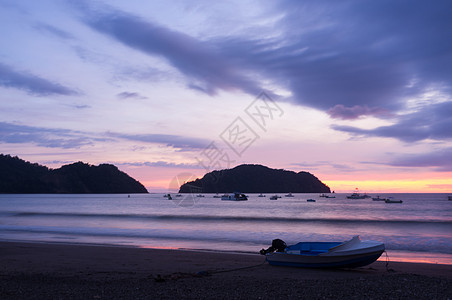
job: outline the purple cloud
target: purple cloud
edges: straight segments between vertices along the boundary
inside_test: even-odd
[[[434,167],[437,171],[446,172],[452,172],[452,148],[446,148],[427,153],[418,154],[400,155],[395,159],[388,163],[388,164],[392,166],[405,167]]]
[[[75,38],[71,35],[71,34],[61,29],[55,27],[51,25],[42,23],[40,23],[36,25],[35,28],[40,31],[49,33],[61,39],[67,40]]]
[[[158,167],[169,168],[190,169],[203,169],[204,167],[197,163],[195,164],[179,163],[175,163],[163,161],[157,161],[155,162],[127,162],[123,163],[123,162],[118,163],[114,162],[113,164],[117,165],[138,166]]]
[[[15,88],[26,91],[27,93],[38,96],[57,95],[77,95],[78,93],[76,91],[61,85],[31,74],[17,72],[9,66],[4,64],[0,63],[0,86],[11,88]]]
[[[416,112],[400,116],[397,119],[397,123],[387,126],[382,126],[372,129],[363,129],[351,126],[332,125],[332,129],[350,133],[357,136],[371,136],[395,138],[407,142],[414,142],[428,139],[437,140],[452,139],[452,102],[444,102],[442,103],[431,104],[422,108]]]
[[[86,10],[85,23],[95,30],[105,34],[127,46],[151,55],[160,55],[190,79],[190,85],[194,85],[209,95],[215,95],[218,90],[241,90],[256,95],[262,89],[257,83],[243,75],[238,68],[229,62],[211,44],[201,41],[181,32],[175,31],[156,24],[150,21],[144,21],[136,16],[106,8],[102,14],[95,15]]]
[[[278,29],[278,34],[267,34],[267,30],[254,29],[255,35],[227,35],[201,40],[130,14],[103,7],[97,11],[82,5],[85,24],[127,46],[153,56],[160,55],[186,76],[189,88],[214,96],[220,90],[240,90],[256,96],[268,82],[283,87],[292,93],[291,102],[328,112],[332,118],[350,120],[368,116],[383,118],[395,115],[406,109],[406,100],[425,96],[426,91],[433,89],[448,97],[452,96],[452,40],[445,35],[447,28],[452,28],[452,21],[447,12],[452,11],[452,1],[440,0],[433,5],[420,1],[383,1],[364,2],[356,0],[345,2],[317,1],[313,2],[287,1],[282,0],[271,9],[273,15],[281,16],[274,27]],[[408,133],[404,125],[411,121],[407,120],[399,122],[400,127],[389,127],[387,134],[381,127],[381,135],[388,135],[397,131],[403,140],[418,140],[428,135],[439,136],[440,132],[433,132],[436,128],[430,127],[429,133]],[[341,130],[364,134],[368,132],[338,126]],[[272,99],[281,99],[272,93]]]
[[[380,108],[370,108],[366,105],[362,106],[358,105],[351,107],[346,107],[343,105],[339,104],[331,108],[327,112],[331,118],[346,120],[350,120],[357,119],[363,116],[373,116],[377,117],[388,116],[391,114],[387,110]]]
[[[179,148],[185,150],[193,150],[204,149],[211,141],[206,139],[187,137],[175,135],[159,134],[129,134],[109,132],[106,134],[111,137],[119,138],[134,141],[149,143],[154,143],[163,144],[168,147]]]
[[[4,122],[0,122],[0,142],[16,144],[29,143],[33,143],[39,146],[51,148],[62,148],[66,149],[73,148],[80,148],[80,147],[93,144],[94,139],[88,138],[86,134],[82,132],[63,129],[55,129],[22,125],[18,125]]]
[[[141,96],[139,93],[135,92],[128,92],[124,91],[126,92],[122,92],[118,94],[117,93],[117,97],[123,99],[131,99],[129,98],[136,99],[147,99],[147,97]]]

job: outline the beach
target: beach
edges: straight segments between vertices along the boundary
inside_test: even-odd
[[[171,299],[177,298],[188,299],[336,299],[452,299],[452,265],[390,262],[378,261],[368,266],[355,269],[311,269],[269,266],[262,255],[221,252],[166,249],[154,249],[98,245],[16,242],[0,242],[0,293],[3,299]]]

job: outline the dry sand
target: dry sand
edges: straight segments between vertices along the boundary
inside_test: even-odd
[[[0,299],[172,299],[176,298],[189,299],[452,299],[452,265],[443,265],[390,262],[387,269],[384,262],[376,262],[366,267],[346,270],[321,270],[271,266],[264,262],[264,257],[260,255],[174,250],[149,249],[85,245],[0,242]]]

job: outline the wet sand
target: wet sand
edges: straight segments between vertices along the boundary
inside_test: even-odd
[[[327,270],[269,266],[262,255],[175,250],[149,249],[92,245],[50,244],[38,243],[0,242],[0,294],[2,299],[170,299],[178,298],[187,299],[349,299],[452,299],[452,265],[389,262],[387,268],[385,262],[376,262],[363,268]]]

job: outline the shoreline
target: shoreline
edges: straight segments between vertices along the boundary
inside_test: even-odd
[[[153,297],[162,299],[182,298],[186,299],[213,298],[239,298],[348,298],[353,297],[379,299],[391,298],[442,299],[452,298],[452,266],[431,264],[390,262],[387,269],[384,262],[378,261],[366,267],[351,269],[312,269],[270,266],[265,260],[264,256],[251,254],[167,249],[154,249],[122,246],[69,244],[61,243],[10,242],[0,241],[0,291],[3,299],[64,298],[72,299],[89,298],[111,299],[126,298],[139,299]]]
[[[121,244],[107,243],[78,242],[62,241],[25,240],[6,239],[0,239],[0,243],[23,243],[40,244],[59,245],[88,246],[111,247],[151,249],[158,250],[173,250],[188,251],[212,253],[219,253],[245,255],[255,255],[258,251],[253,252],[249,251],[226,250],[195,248],[173,247],[162,247],[146,245]],[[425,253],[423,252],[407,251],[389,250],[389,252],[383,253],[377,261],[380,262],[384,262],[388,261],[394,263],[416,263],[438,265],[446,265],[452,267],[452,263],[449,254],[437,253],[429,252]],[[388,260],[386,257],[388,254]]]

